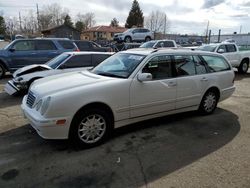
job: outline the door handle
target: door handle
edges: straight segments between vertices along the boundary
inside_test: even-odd
[[[168,86],[174,87],[178,85],[177,84],[176,82],[172,82],[172,81],[168,83]]]
[[[200,80],[203,81],[207,81],[209,80],[205,77],[204,77]]]

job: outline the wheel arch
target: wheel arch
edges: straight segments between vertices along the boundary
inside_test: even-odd
[[[216,94],[218,98],[218,102],[220,98],[220,91],[218,87],[216,86],[212,86],[210,87],[206,90],[206,91],[203,96],[204,97],[206,93],[210,91],[214,91]]]
[[[249,57],[246,57],[242,59],[241,62],[241,63],[245,61],[247,61],[248,65],[249,63]]]
[[[2,67],[4,67],[6,71],[9,71],[7,64],[3,59],[0,59],[0,64],[4,66]]]
[[[72,120],[71,124],[77,116],[83,111],[91,108],[103,109],[104,110],[109,114],[113,124],[114,124],[114,114],[110,106],[106,104],[103,102],[93,102],[89,103],[83,106],[79,109],[77,111],[74,115],[72,119]]]

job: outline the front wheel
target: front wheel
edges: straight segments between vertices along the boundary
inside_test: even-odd
[[[130,36],[126,36],[124,40],[125,40],[126,43],[130,43],[132,40]]]
[[[4,77],[5,75],[5,69],[1,63],[0,65],[0,79]]]
[[[98,145],[102,143],[107,139],[111,132],[112,128],[112,122],[110,117],[108,113],[101,109],[86,109],[84,110],[79,112],[76,116],[72,122],[71,127],[69,138],[77,145],[81,147],[88,148]]]
[[[145,40],[145,42],[147,42],[151,40],[151,38],[150,37],[146,37]]]
[[[217,92],[215,92],[211,90],[207,92],[206,92],[202,99],[201,103],[200,104],[199,111],[203,114],[209,114],[213,113],[217,106],[218,101],[218,97],[216,93]]]
[[[249,66],[249,61],[245,59],[246,60],[243,60],[238,68],[238,72],[241,73],[247,73]]]

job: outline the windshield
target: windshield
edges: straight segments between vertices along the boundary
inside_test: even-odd
[[[150,42],[146,42],[141,45],[140,48],[153,48],[153,46],[154,46],[156,42],[154,41],[148,41]]]
[[[133,54],[125,53],[117,53],[104,61],[92,70],[93,73],[100,75],[113,77],[124,78],[128,78],[130,75],[145,57],[144,55]]]
[[[205,51],[214,52],[216,47],[218,46],[216,45],[203,45],[205,46],[201,46],[196,49],[198,50]]]
[[[62,54],[58,56],[47,62],[46,65],[47,65],[53,69],[55,69],[65,60],[71,55],[69,54]]]

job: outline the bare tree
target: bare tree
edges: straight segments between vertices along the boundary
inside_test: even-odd
[[[31,9],[28,14],[22,17],[22,32],[26,35],[32,35],[38,31],[37,19],[34,15],[34,13]]]
[[[69,10],[65,8],[62,8],[58,3],[54,3],[52,4],[43,6],[40,12],[39,20],[41,28],[42,29],[46,29],[50,27],[54,27],[60,25],[64,23],[64,18],[65,18],[68,13],[69,15]]]
[[[78,13],[76,17],[77,17],[77,21],[79,21],[83,23],[84,27],[84,29],[87,29],[94,26],[96,22],[95,19],[95,14],[91,12],[84,14],[82,14]]]
[[[156,10],[158,11],[152,11],[148,17],[146,17],[145,23],[145,27],[156,33],[159,32],[161,32],[165,34],[170,27],[170,22],[166,14],[163,12]]]
[[[6,31],[7,33],[10,37],[10,39],[12,35],[14,35],[19,32],[18,29],[18,19],[15,17],[6,17],[5,19]]]

